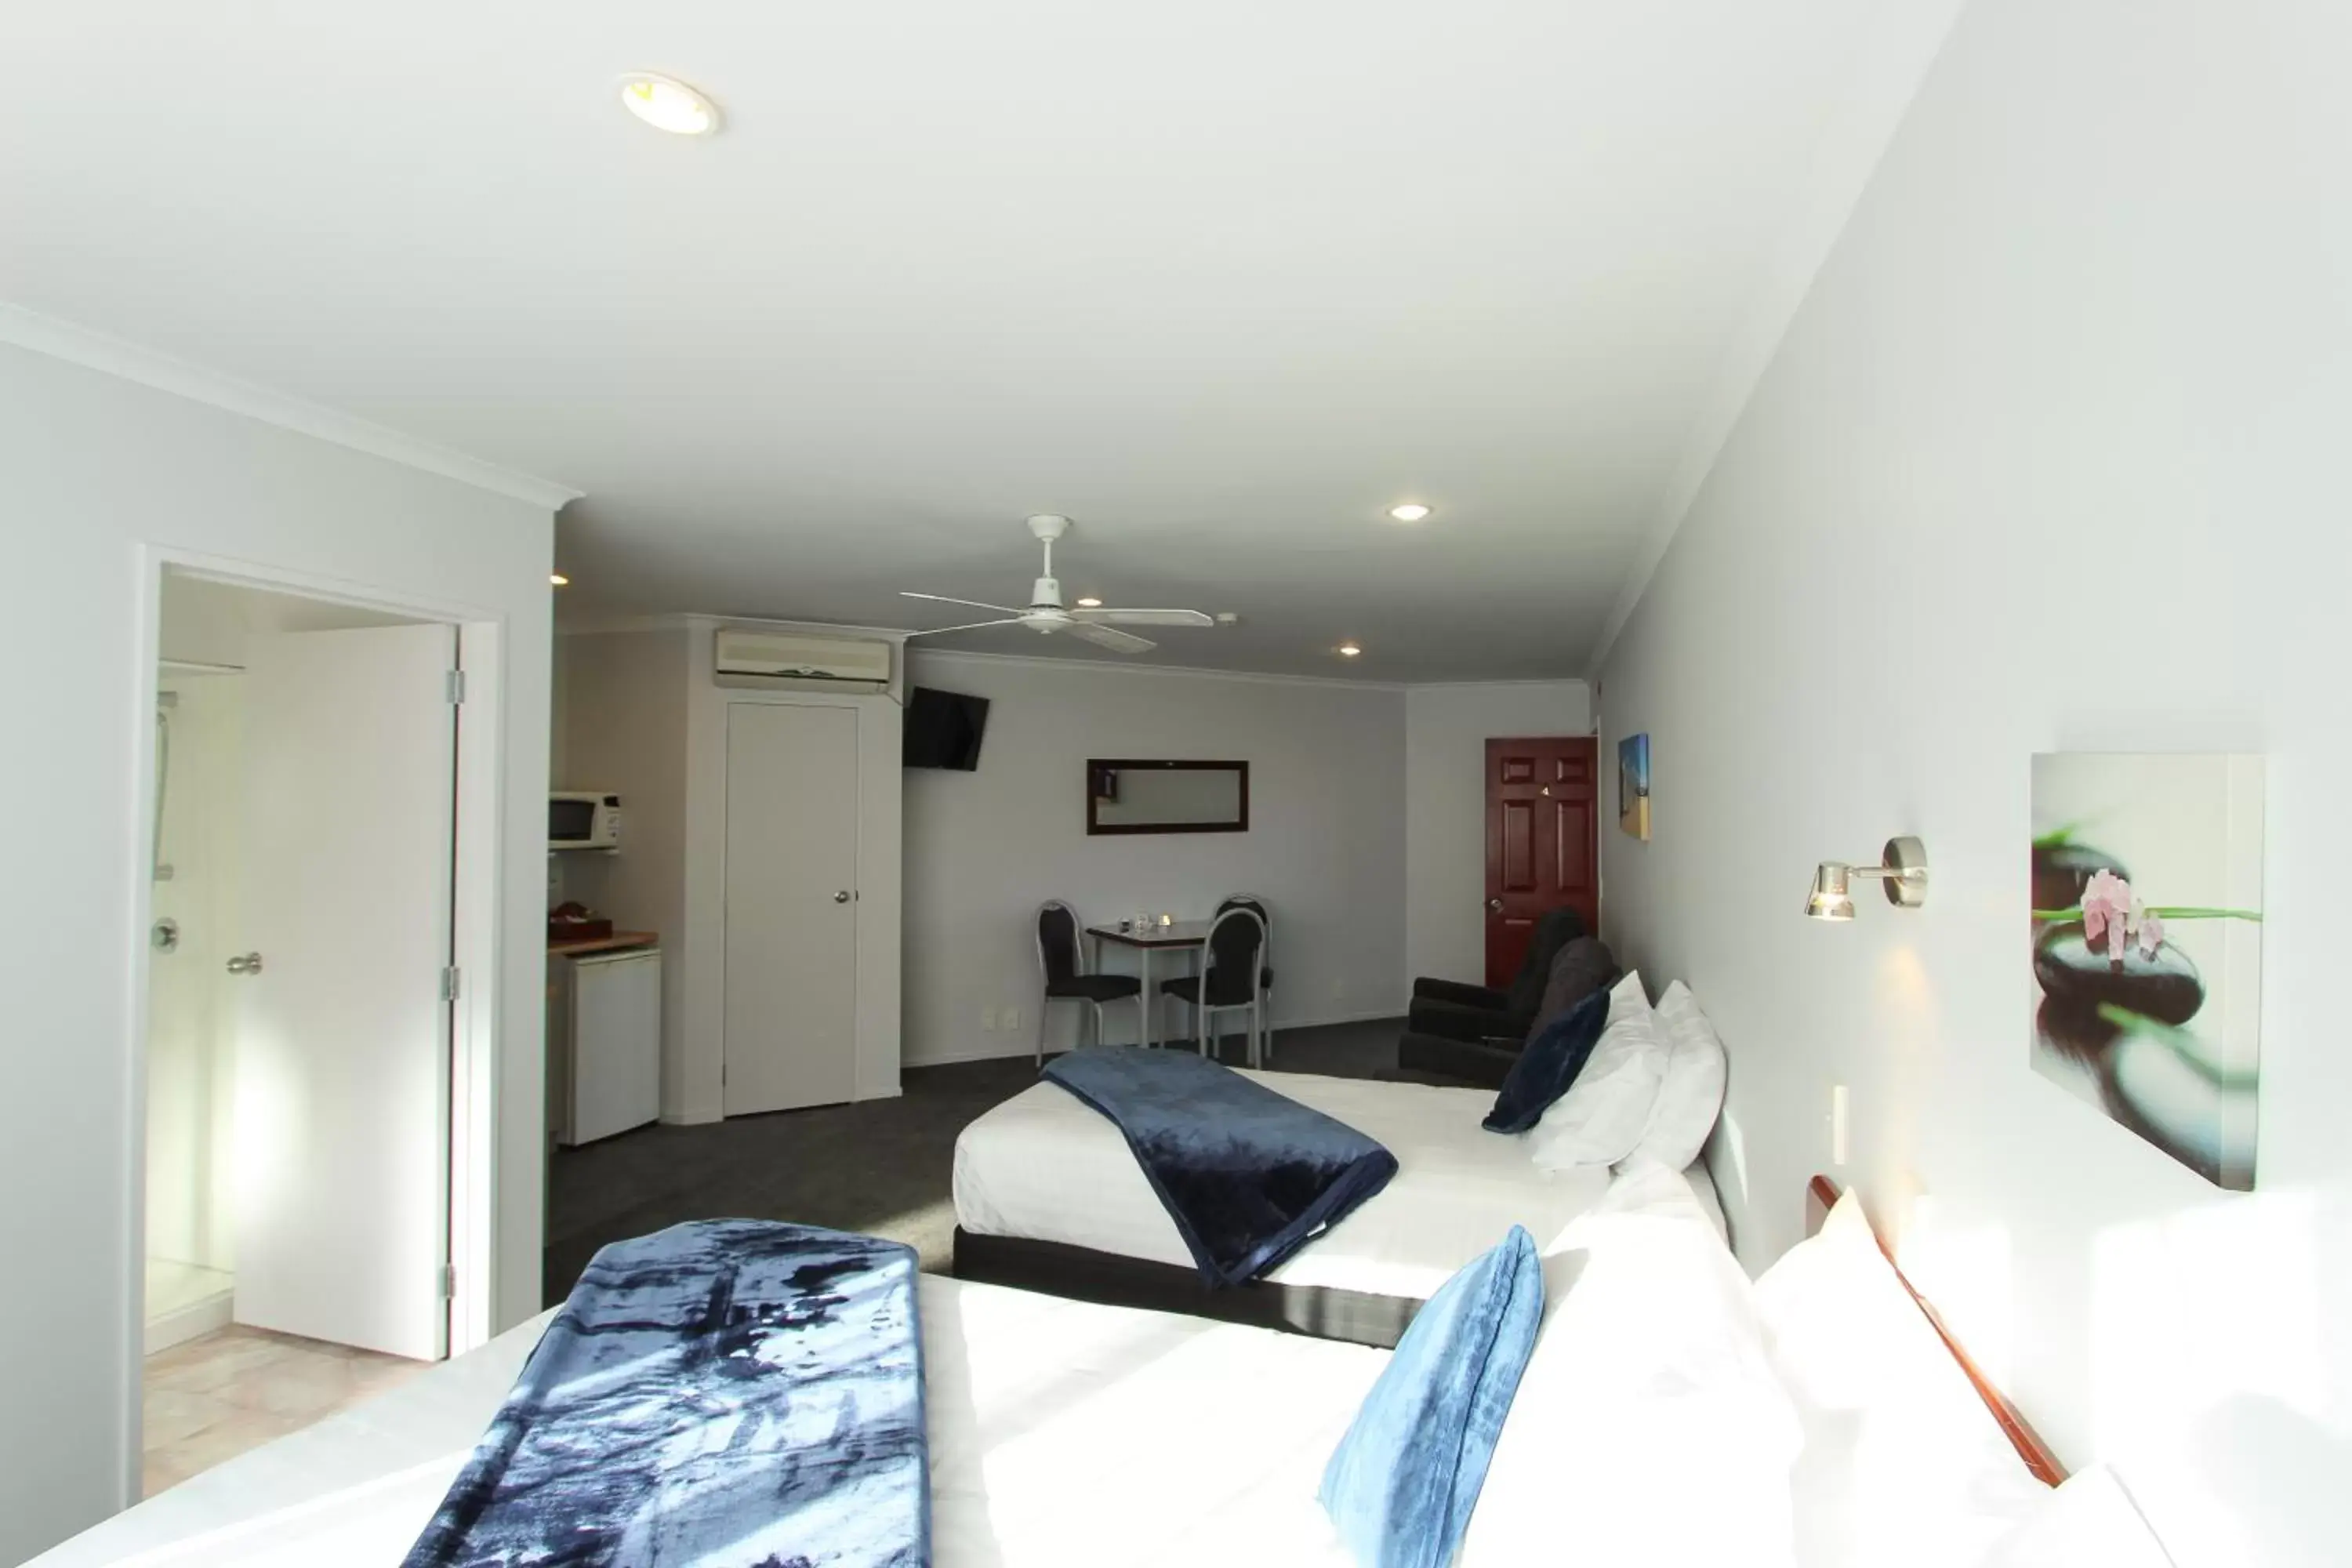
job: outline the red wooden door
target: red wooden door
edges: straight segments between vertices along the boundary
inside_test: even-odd
[[[1486,744],[1486,945],[1487,985],[1505,986],[1518,973],[1538,917],[1563,905],[1581,912],[1588,931],[1598,932],[1597,741],[1588,736],[1490,740]]]

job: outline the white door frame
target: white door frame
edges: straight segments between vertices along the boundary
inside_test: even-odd
[[[458,710],[457,808],[452,923],[454,957],[466,980],[453,1012],[449,1090],[449,1239],[457,1287],[450,1307],[448,1345],[453,1355],[489,1339],[496,1184],[497,1071],[499,1009],[499,873],[504,838],[499,803],[506,765],[503,710],[508,623],[501,610],[256,563],[147,543],[139,547],[131,683],[126,719],[132,737],[131,857],[131,940],[127,975],[129,1032],[122,1049],[129,1088],[122,1153],[128,1175],[126,1248],[119,1262],[128,1286],[121,1332],[124,1452],[119,1489],[125,1505],[139,1500],[143,1486],[142,1457],[149,999],[155,789],[154,721],[161,658],[162,586],[165,571],[456,626],[467,691]]]

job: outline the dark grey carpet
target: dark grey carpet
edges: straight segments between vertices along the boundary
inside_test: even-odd
[[[562,1300],[598,1247],[690,1219],[732,1216],[779,1219],[890,1237],[918,1247],[925,1269],[944,1272],[950,1264],[954,1218],[951,1196],[952,1150],[961,1127],[1035,1080],[1034,1059],[1024,1057],[907,1070],[900,1098],[751,1117],[692,1127],[655,1125],[552,1156],[543,1281],[548,1305]],[[1400,1019],[1282,1031],[1276,1038],[1274,1069],[1332,1076],[1371,1077],[1395,1071]],[[1242,1041],[1227,1040],[1223,1059],[1243,1065]]]

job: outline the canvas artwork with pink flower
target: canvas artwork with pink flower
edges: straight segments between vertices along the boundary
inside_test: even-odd
[[[2260,755],[2066,752],[2035,755],[2032,766],[2032,912],[2034,995],[2031,1058],[2035,1069],[2121,1126],[2223,1188],[2252,1191],[2255,1179],[2263,915],[2263,763]]]

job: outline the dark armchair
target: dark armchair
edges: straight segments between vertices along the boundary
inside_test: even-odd
[[[1555,957],[1566,944],[1585,933],[1582,920],[1576,910],[1565,908],[1549,911],[1538,919],[1521,967],[1507,988],[1498,989],[1433,978],[1416,979],[1405,1033],[1400,1041],[1399,1064],[1406,1070],[1499,1085],[1536,1020]]]

